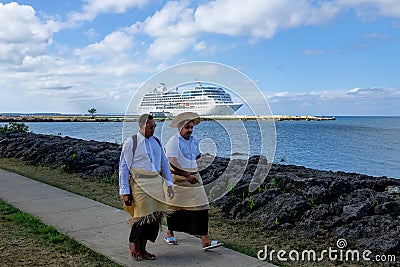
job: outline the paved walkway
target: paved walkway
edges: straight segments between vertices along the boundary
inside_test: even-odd
[[[23,211],[40,218],[43,223],[53,226],[60,232],[65,234],[82,243],[91,249],[106,256],[119,264],[126,266],[225,266],[233,267],[238,266],[275,266],[223,247],[206,252],[201,249],[200,239],[183,233],[176,233],[176,237],[179,241],[179,246],[168,246],[162,239],[167,231],[164,227],[156,242],[148,244],[148,250],[154,252],[159,258],[155,261],[134,261],[130,256],[127,239],[130,231],[127,219],[129,215],[123,211],[92,200],[22,176],[0,169],[0,198]]]

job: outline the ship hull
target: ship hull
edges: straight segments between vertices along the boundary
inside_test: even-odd
[[[139,108],[138,111],[139,114],[149,113],[154,113],[158,112],[161,113],[168,114],[171,116],[176,116],[181,113],[184,112],[194,112],[202,116],[223,115],[231,115],[235,113],[243,104],[239,103],[235,103],[231,104],[227,104],[213,105],[206,107],[208,108],[185,107],[171,109],[165,108],[159,109],[155,107],[143,108]]]
[[[201,112],[201,114],[199,112],[199,115],[230,115],[234,114],[242,105],[241,103],[236,103],[238,104],[233,103],[235,104],[217,105],[213,106],[211,109],[205,110]]]

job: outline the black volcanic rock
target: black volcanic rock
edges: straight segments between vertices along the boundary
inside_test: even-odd
[[[399,257],[400,243],[400,179],[381,177],[374,177],[353,173],[313,170],[301,166],[272,164],[269,173],[265,173],[264,181],[254,192],[249,192],[249,185],[256,170],[260,157],[252,156],[249,160],[235,161],[230,171],[240,170],[240,166],[246,166],[242,178],[222,197],[212,203],[214,207],[219,208],[227,217],[250,222],[257,221],[268,231],[285,231],[289,229],[306,238],[322,237],[335,241],[342,237],[361,249],[367,249],[381,255],[393,254]],[[0,133],[0,158],[20,158],[28,164],[50,166],[67,172],[78,173],[85,177],[91,177],[101,181],[118,174],[118,164],[121,146],[113,143],[80,140],[67,137],[52,136],[29,133]],[[206,167],[200,171],[205,184],[217,182],[224,177],[229,176],[228,169],[229,159],[205,155],[199,165]]]

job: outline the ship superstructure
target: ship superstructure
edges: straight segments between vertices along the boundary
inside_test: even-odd
[[[197,82],[195,87],[190,89],[185,89],[173,88],[168,90],[164,83],[161,83],[150,92],[146,93],[143,97],[137,109],[139,114],[148,113],[153,113],[158,114],[162,113],[168,116],[175,116],[183,112],[194,112],[200,115],[231,115],[243,105],[242,103],[234,103],[230,95],[222,87],[213,85],[204,84]]]

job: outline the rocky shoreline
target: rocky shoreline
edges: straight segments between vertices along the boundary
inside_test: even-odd
[[[306,238],[322,238],[330,240],[334,245],[339,238],[347,239],[352,249],[369,250],[375,254],[396,256],[398,263],[400,255],[400,179],[381,177],[374,177],[353,173],[314,170],[299,166],[277,164],[273,164],[264,182],[253,192],[248,192],[248,187],[259,160],[258,155],[247,160],[247,166],[242,178],[230,192],[212,204],[218,208],[228,217],[261,224],[266,231],[290,231]],[[0,158],[19,158],[28,164],[48,166],[67,172],[80,174],[84,178],[92,177],[100,181],[111,181],[117,183],[118,165],[121,147],[117,144],[30,133],[0,133]],[[230,160],[225,158],[214,158],[211,165],[201,171],[205,183],[213,181],[223,173]]]
[[[62,114],[54,115],[30,115],[4,116],[0,113],[0,122],[16,122],[20,123],[29,122],[114,122],[133,121],[137,121],[138,117],[137,115],[98,115],[94,116],[88,115],[60,115]],[[287,121],[291,120],[298,121],[300,120],[305,121],[317,121],[336,120],[336,117],[324,117],[308,115],[297,116],[293,115],[267,115],[261,116],[231,115],[214,115],[210,116],[202,116],[202,120],[244,120],[242,121],[251,120],[264,120]],[[158,120],[172,119],[172,117],[159,117]]]

